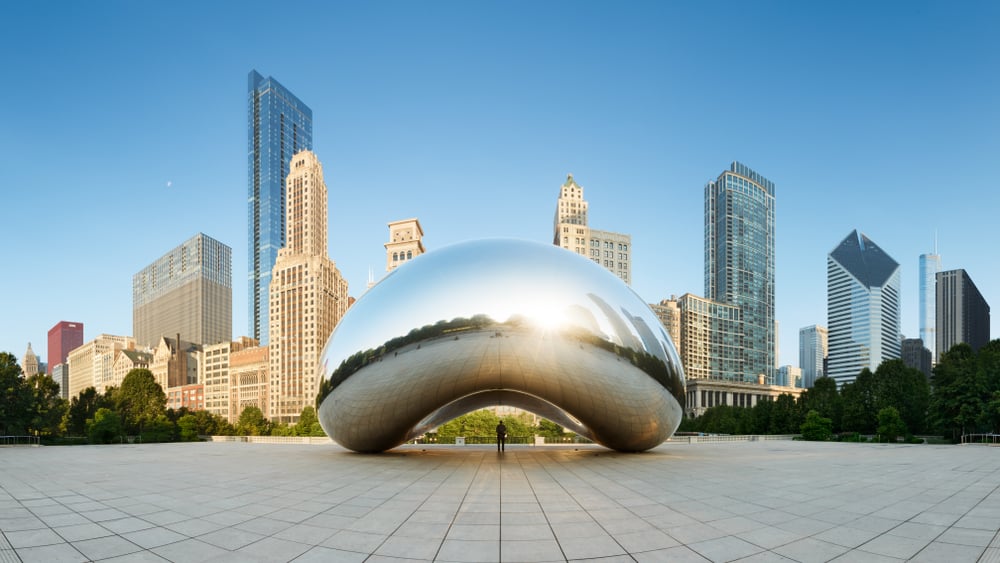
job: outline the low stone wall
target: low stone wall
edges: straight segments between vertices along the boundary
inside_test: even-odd
[[[674,443],[686,443],[690,444],[701,443],[720,443],[743,442],[769,441],[782,440],[793,440],[800,435],[704,435],[702,436],[673,436],[667,442]]]
[[[227,442],[250,443],[277,444],[285,444],[328,445],[333,444],[332,438],[326,437],[279,436],[207,436],[205,439],[212,442]]]

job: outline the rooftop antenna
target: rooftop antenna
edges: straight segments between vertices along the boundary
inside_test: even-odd
[[[367,285],[367,289],[371,289],[375,284],[373,270],[371,266],[369,266],[368,277]]]

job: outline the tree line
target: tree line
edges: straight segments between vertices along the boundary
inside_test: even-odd
[[[102,393],[90,386],[68,401],[60,397],[58,384],[47,374],[41,373],[25,378],[15,356],[9,353],[0,353],[0,435],[36,435],[49,443],[73,443],[84,437],[89,443],[117,443],[128,439],[144,442],[194,441],[205,435],[228,435],[325,436],[313,406],[304,407],[297,424],[277,424],[265,418],[258,407],[248,406],[241,413],[235,425],[224,418],[204,410],[166,409],[166,394],[148,369],[134,369],[127,374],[119,387],[111,387]]]
[[[929,381],[921,371],[908,367],[900,359],[886,360],[873,372],[868,369],[862,370],[854,381],[843,385],[839,390],[832,379],[825,377],[819,379],[796,399],[786,393],[771,401],[764,401],[752,407],[717,406],[708,408],[701,416],[685,419],[678,430],[730,434],[799,434],[807,422],[813,423],[807,429],[813,430],[816,424],[828,425],[831,434],[880,435],[934,434],[956,441],[966,433],[1000,433],[1000,340],[993,340],[975,352],[968,344],[957,344],[941,356]],[[808,421],[811,412],[816,414]]]

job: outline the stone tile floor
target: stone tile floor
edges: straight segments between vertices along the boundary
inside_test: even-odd
[[[0,448],[0,561],[267,561],[410,561],[515,562],[560,561],[893,561],[1000,562],[1000,448],[977,446],[926,446],[753,442],[724,444],[666,444],[645,454],[618,454],[596,446],[510,446],[502,456],[489,446],[406,446],[382,455],[359,455],[334,446],[215,443],[31,448]]]

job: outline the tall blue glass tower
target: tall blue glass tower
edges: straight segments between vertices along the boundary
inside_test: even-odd
[[[936,252],[932,254],[923,254],[919,256],[919,337],[923,342],[923,346],[931,352],[932,363],[937,361],[936,344],[937,339],[936,328],[936,274],[941,271],[941,258]]]
[[[271,273],[279,251],[285,244],[286,226],[286,205],[285,182],[292,156],[301,150],[312,149],[312,110],[271,77],[265,78],[255,71],[250,71],[248,81],[248,276],[249,333],[263,345],[268,343],[269,318],[268,314]]]
[[[705,187],[705,294],[710,299],[738,307],[742,310],[743,328],[743,381],[757,382],[762,374],[767,384],[775,384],[775,325],[774,316],[775,274],[775,186],[772,182],[739,162],[733,162],[730,168]]]

